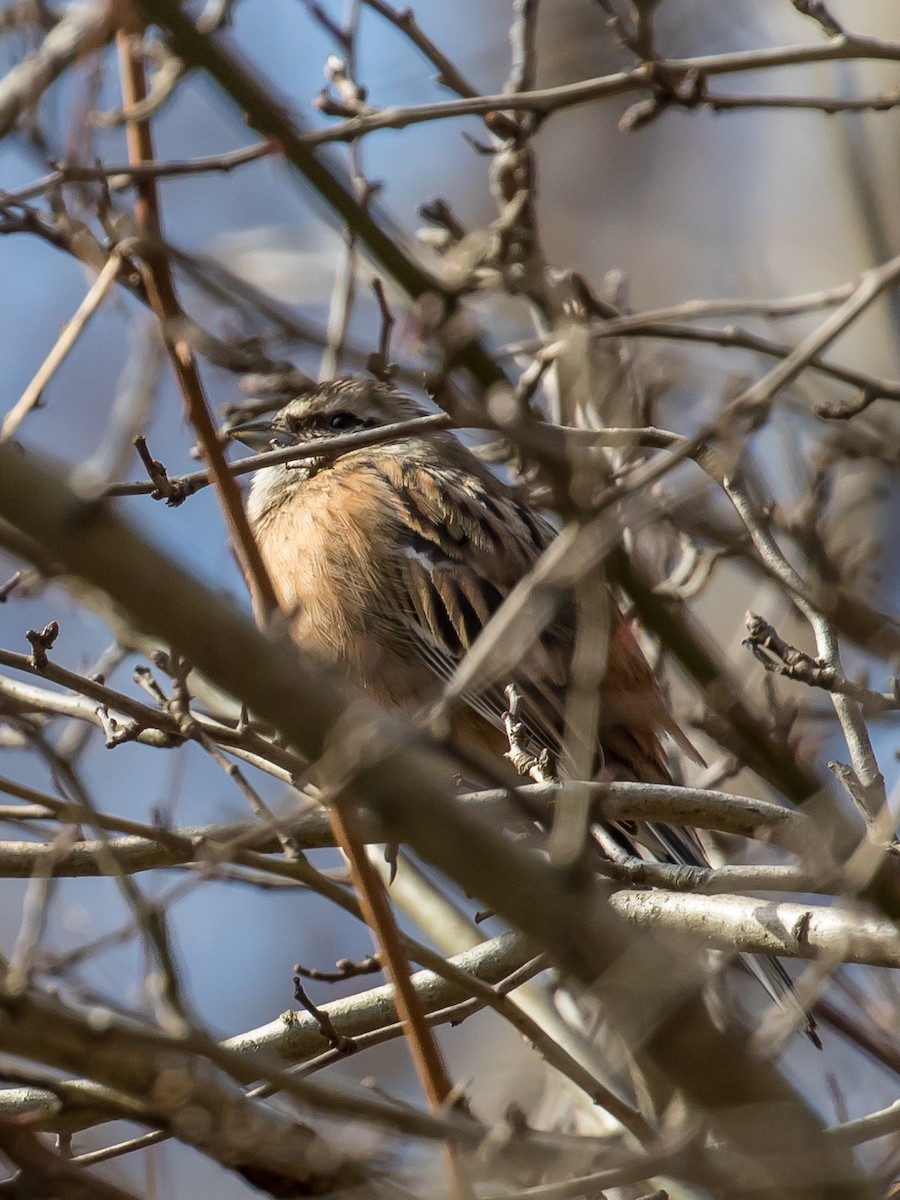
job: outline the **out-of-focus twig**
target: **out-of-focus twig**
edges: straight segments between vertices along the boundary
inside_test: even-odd
[[[112,38],[113,26],[108,4],[104,2],[71,4],[34,52],[9,70],[0,80],[0,138],[5,137],[13,128],[20,115],[38,102],[47,88],[81,57],[105,45]]]
[[[25,187],[10,193],[0,192],[0,197],[5,205],[22,204],[53,189],[69,183],[97,182],[108,183],[112,188],[129,186],[133,180],[144,177],[173,178],[211,173],[227,173],[247,164],[277,153],[276,149],[270,142],[259,142],[253,145],[233,151],[181,161],[134,163],[113,163],[93,165],[69,163],[59,164],[53,171]]]
[[[122,264],[122,251],[117,251],[112,254],[91,286],[72,318],[67,322],[55,344],[37,372],[17,402],[6,414],[0,426],[0,441],[11,438],[28,415],[40,402],[43,391],[79,338],[90,319],[100,306],[118,274]]]
[[[135,221],[149,244],[144,251],[144,282],[151,305],[157,317],[188,416],[194,428],[215,484],[226,522],[247,577],[254,581],[260,606],[267,617],[275,613],[278,603],[242,506],[238,487],[226,468],[224,455],[214,426],[191,348],[184,340],[173,338],[172,326],[182,315],[165,252],[159,251],[163,238],[156,183],[153,177],[141,177],[136,182]],[[126,106],[134,106],[146,97],[146,83],[139,31],[128,0],[123,0],[119,6],[119,28],[116,35],[122,79],[122,88]],[[146,120],[129,120],[126,132],[130,160],[136,164],[153,161],[154,155],[150,126]]]
[[[10,1181],[21,1193],[51,1195],[60,1200],[117,1200],[138,1200],[137,1193],[127,1190],[91,1173],[85,1173],[84,1168],[74,1163],[64,1152],[50,1150],[34,1132],[13,1122],[0,1121],[0,1150],[5,1158],[19,1168],[17,1177]]]
[[[379,877],[375,873],[346,815],[337,804],[330,809],[337,841],[347,855],[365,917],[379,944],[379,948],[397,991],[414,1059],[432,1108],[440,1110],[452,1087],[435,1040],[409,981],[409,967],[395,921]],[[235,479],[227,470],[224,456],[213,424],[188,344],[166,339],[188,412],[215,481],[227,522],[255,596],[267,620],[278,612],[278,600],[245,515]],[[148,258],[145,284],[164,333],[181,314],[165,255],[155,254]],[[142,57],[129,24],[117,32],[126,107],[130,108],[145,98],[146,90]],[[143,234],[158,244],[163,240],[154,179],[139,179],[136,215]],[[129,121],[129,157],[136,162],[152,161],[154,155],[147,121]],[[198,36],[188,20],[185,26]]]
[[[473,97],[478,95],[478,91],[466,78],[455,64],[449,59],[423,31],[411,8],[396,9],[381,0],[361,0],[365,5],[380,15],[401,31],[408,39],[432,64],[438,71],[437,82],[461,96]]]
[[[386,719],[361,698],[355,701],[353,726],[367,728],[367,742],[382,746],[382,754],[360,766],[352,782],[389,839],[407,841],[418,853],[511,920],[575,977],[594,985],[625,952],[638,980],[646,970],[666,994],[655,993],[651,1016],[633,991],[609,994],[611,1020],[642,1038],[640,1054],[678,1084],[687,1101],[700,1105],[708,1122],[748,1160],[768,1172],[776,1170],[785,1197],[800,1197],[796,1179],[812,1166],[840,1185],[847,1200],[871,1196],[854,1164],[826,1149],[820,1122],[790,1085],[767,1065],[748,1057],[743,1039],[716,1028],[696,992],[697,978],[659,944],[633,943],[605,904],[603,891],[587,881],[574,889],[571,878],[471,817],[438,780],[432,755],[415,740],[405,738],[401,719]],[[215,594],[160,555],[137,531],[126,526],[102,503],[92,502],[89,516],[55,469],[0,445],[0,513],[30,534],[38,528],[47,547],[126,607],[132,619],[147,626],[193,660],[212,680],[235,693],[302,751],[316,757],[346,708],[345,693],[318,669],[313,680],[301,658],[292,659]],[[755,1105],[776,1105],[783,1134],[777,1163],[772,1159],[769,1127],[730,1121],[727,1115],[751,1100]],[[900,911],[900,874],[884,865],[868,890],[891,914]],[[73,523],[73,507],[84,515]],[[527,895],[520,886],[527,876]]]
[[[286,161],[308,181],[340,219],[355,233],[371,254],[410,296],[417,298],[427,293],[440,297],[450,311],[455,307],[457,297],[406,252],[401,235],[391,228],[385,216],[359,201],[336,167],[323,158],[306,141],[296,119],[291,117],[233,52],[227,52],[217,39],[202,36],[175,0],[137,0],[149,20],[159,23],[169,34],[176,52],[193,66],[203,68],[244,112],[246,120],[264,136],[278,142]],[[503,372],[474,334],[455,346],[455,360],[470,371],[477,381],[484,387],[505,381]]]

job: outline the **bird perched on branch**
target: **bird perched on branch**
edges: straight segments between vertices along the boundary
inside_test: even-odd
[[[416,715],[429,710],[498,608],[549,547],[557,532],[514,488],[504,483],[449,431],[430,431],[343,451],[333,445],[336,436],[388,426],[426,414],[417,402],[388,385],[368,379],[339,378],[295,399],[272,418],[245,423],[232,430],[233,436],[258,447],[297,446],[316,452],[309,457],[257,471],[249,496],[249,516],[277,595],[297,643],[384,702]],[[558,763],[565,759],[578,631],[586,606],[559,588],[543,608],[528,643],[515,646],[508,673],[472,684],[454,716],[454,733],[500,756],[510,751],[508,685],[515,689],[517,734],[527,757]],[[590,734],[590,774],[598,779],[670,782],[663,739],[668,734],[689,750],[630,628],[603,582],[591,591],[587,607],[604,661],[594,664],[598,698]],[[656,858],[689,865],[707,865],[694,832],[657,825],[617,827],[612,847],[638,853],[641,840]],[[778,963],[763,973],[774,976],[772,992],[784,991],[789,981]]]
[[[335,455],[328,445],[338,435],[385,426],[425,414],[416,401],[373,379],[337,379],[293,401],[270,420],[248,422],[232,432],[242,441],[321,448],[321,455],[258,471],[250,493],[249,515],[282,608],[292,615],[292,630],[297,642],[385,703],[416,713],[433,701],[506,596],[538,560],[557,532],[512,488],[503,483],[449,431],[413,436]],[[669,779],[660,734],[678,732],[631,630],[604,587],[595,597],[596,616],[610,627],[597,738],[598,767],[608,778],[653,781]],[[470,736],[501,753],[509,748],[503,720],[509,705],[503,689],[512,682],[519,698],[518,719],[528,748],[559,757],[575,632],[571,597],[559,596],[559,612],[540,631],[533,645],[517,647],[518,663],[511,675],[467,696],[461,722]]]

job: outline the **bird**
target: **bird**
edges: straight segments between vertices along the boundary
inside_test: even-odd
[[[329,380],[298,396],[272,416],[239,424],[229,431],[234,438],[257,448],[296,446],[310,451],[307,457],[257,470],[248,494],[247,515],[294,641],[316,660],[328,665],[381,702],[424,720],[493,615],[553,542],[558,532],[515,485],[505,482],[449,429],[415,432],[344,450],[331,447],[336,436],[398,424],[428,413],[422,403],[387,382],[350,376]],[[510,685],[516,698],[516,727],[528,757],[558,768],[565,760],[566,703],[571,683],[577,621],[574,597],[563,592],[530,646],[523,647],[507,679],[490,679],[466,693],[454,719],[454,734],[498,758],[510,752]],[[692,749],[672,716],[633,629],[605,584],[599,584],[593,602],[607,632],[591,770],[594,779],[670,783],[666,737]],[[666,825],[618,823],[601,843],[605,853],[635,854],[688,866],[709,865],[695,831]],[[748,964],[773,997],[789,993],[790,979],[777,959]]]
[[[386,704],[413,714],[426,710],[513,587],[528,573],[558,533],[516,488],[503,482],[450,431],[431,432],[331,455],[328,441],[338,435],[385,426],[426,414],[420,402],[380,381],[347,377],[335,379],[290,402],[272,418],[244,423],[231,431],[238,439],[258,446],[295,445],[322,449],[321,455],[257,471],[249,495],[248,516],[282,610],[290,614],[292,636],[299,645]],[[680,736],[631,628],[605,588],[596,597],[598,612],[612,624],[596,749],[605,778],[663,782],[669,778],[661,735]],[[519,721],[529,749],[559,758],[574,641],[572,598],[561,596],[559,611],[524,655],[510,677],[467,696],[468,708],[460,722],[469,735],[491,748],[506,747],[507,684],[513,685],[519,698]]]

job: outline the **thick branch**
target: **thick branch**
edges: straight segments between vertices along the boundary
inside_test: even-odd
[[[239,1084],[198,1054],[195,1046],[129,1025],[110,1014],[101,1021],[68,1008],[59,1001],[28,992],[20,995],[0,994],[0,1045],[5,1053],[27,1057],[65,1071],[83,1074],[128,1098],[137,1112],[125,1107],[123,1115],[165,1126],[173,1135],[234,1170],[245,1172],[257,1167],[318,1190],[359,1181],[366,1173],[351,1158],[290,1117],[246,1098]]]
[[[582,784],[592,797],[597,819],[662,821],[759,839],[809,857],[824,873],[830,857],[821,832],[808,817],[789,808],[756,799],[720,792],[665,785],[616,782]],[[126,835],[106,843],[107,860],[119,871],[134,872],[218,859],[232,860],[232,850],[275,854],[282,848],[276,832],[256,822],[238,822],[195,827],[162,829],[112,814],[93,813],[92,824]],[[282,822],[279,829],[301,850],[316,849],[335,845],[326,811],[315,808]],[[46,845],[40,842],[0,842],[0,878],[29,878]],[[105,865],[96,859],[99,843],[86,839],[55,860],[54,873],[61,876],[91,876],[105,873]],[[85,818],[81,809],[0,777],[0,789],[42,808],[45,815],[77,823]],[[459,798],[467,805],[499,825],[510,816],[509,793],[501,790],[472,793]],[[559,793],[560,785],[533,785],[518,790],[529,811],[541,810],[549,822],[550,804]],[[36,819],[31,811],[22,815]]]
[[[108,1091],[84,1081],[75,1081],[64,1095],[31,1088],[19,1088],[0,1091],[0,1118],[30,1116],[41,1130],[72,1133],[115,1114],[114,1098]],[[317,1056],[325,1048],[319,1023],[305,1011],[289,1011],[270,1023],[227,1040],[223,1046],[240,1054],[264,1053],[285,1064],[295,1064]],[[399,1036],[393,987],[386,985],[321,1006],[342,1034],[353,1038],[391,1028],[393,1036]],[[451,962],[488,984],[497,984],[528,960],[530,952],[520,937],[506,934],[455,957]],[[411,979],[426,1012],[436,1015],[470,996],[458,983],[449,982],[430,971],[418,971]],[[443,1019],[449,1022],[455,1014],[448,1013]]]
[[[618,891],[610,900],[615,911],[633,927],[693,934],[705,944],[734,951],[811,959],[824,958],[834,962],[861,963],[884,967],[900,967],[900,936],[894,923],[843,909],[775,902],[734,895],[715,896],[655,891]]]
[[[696,991],[699,979],[693,966],[656,939],[635,938],[608,907],[605,889],[587,881],[579,886],[565,873],[475,819],[441,782],[441,764],[400,717],[389,717],[361,697],[354,697],[287,645],[260,633],[233,606],[164,557],[102,502],[86,503],[76,497],[55,468],[14,448],[0,445],[0,514],[23,530],[42,539],[52,553],[124,607],[133,621],[154,631],[191,660],[215,683],[236,695],[307,756],[317,758],[328,744],[343,746],[342,761],[359,764],[353,783],[384,827],[387,839],[407,841],[416,851],[514,923],[576,979],[594,986],[616,965],[616,988],[602,988],[611,1023],[637,1039],[639,1059],[679,1085],[687,1100],[703,1110],[713,1128],[759,1169],[773,1173],[783,1197],[842,1196],[842,1200],[871,1195],[850,1162],[826,1149],[820,1121],[770,1065],[753,1057],[742,1040],[714,1025]],[[767,1125],[728,1120],[737,1105],[775,1106],[788,1152],[773,1162]],[[900,912],[897,873],[881,868],[876,894],[893,913]],[[829,1178],[835,1184],[805,1185],[815,1167],[815,1179]],[[648,986],[653,992],[652,1016],[646,1006]]]

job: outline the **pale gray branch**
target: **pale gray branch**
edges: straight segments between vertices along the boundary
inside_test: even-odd
[[[833,960],[887,967],[900,967],[900,934],[892,922],[866,914],[859,908],[828,907],[783,903],[732,895],[704,895],[655,891],[617,891],[609,901],[617,914],[634,927],[694,935],[708,945],[743,952],[812,959],[826,957]]]
[[[0,80],[0,139],[10,132],[19,116],[38,101],[46,88],[81,56],[103,45],[112,35],[112,22],[108,3],[80,3],[71,6],[56,25],[49,31],[35,51],[13,67]]]
[[[119,1094],[86,1080],[68,1082],[65,1094],[28,1087],[0,1090],[0,1119],[29,1116],[38,1128],[59,1133],[75,1131],[122,1113]],[[222,1045],[238,1053],[266,1053],[285,1063],[300,1063],[319,1054],[327,1048],[320,1026],[308,1012],[290,1010],[268,1024],[229,1039]],[[386,985],[321,1006],[342,1034],[354,1038],[397,1023],[392,986]],[[527,961],[531,955],[522,937],[508,933],[455,957],[451,962],[486,983],[495,985]],[[468,993],[457,983],[444,980],[431,971],[419,971],[411,977],[426,1011],[433,1014],[465,999]]]
[[[819,1118],[787,1080],[712,1022],[697,990],[700,980],[694,965],[656,939],[634,934],[607,904],[607,890],[586,880],[581,884],[481,821],[455,799],[421,733],[348,689],[284,642],[256,630],[244,614],[166,557],[101,501],[87,505],[72,492],[59,470],[40,458],[0,444],[0,513],[29,536],[40,536],[50,552],[116,601],[136,624],[156,634],[279,731],[301,753],[315,759],[329,746],[340,745],[345,762],[358,764],[352,787],[383,827],[386,840],[407,842],[424,858],[511,921],[573,977],[591,986],[602,981],[610,1024],[635,1037],[639,1064],[672,1080],[689,1104],[699,1106],[714,1132],[789,1191],[814,1168],[841,1183],[848,1199],[871,1195],[854,1164],[828,1148]],[[735,1107],[751,1104],[776,1109],[787,1153],[773,1158],[768,1126],[730,1120]],[[896,912],[898,873],[887,861],[884,870],[865,885],[866,895]],[[289,1093],[336,1111],[338,1099],[266,1068],[265,1077]],[[391,1118],[444,1138],[460,1124],[392,1108]],[[221,1049],[214,1054],[216,1064],[236,1072],[243,1057]],[[355,1114],[385,1121],[385,1112],[369,1100],[369,1108],[356,1103]],[[18,1047],[16,1053],[46,1055],[46,1044],[35,1041]],[[0,1040],[9,1035],[7,1024],[0,1024]],[[65,1069],[89,1069],[66,1060]]]

